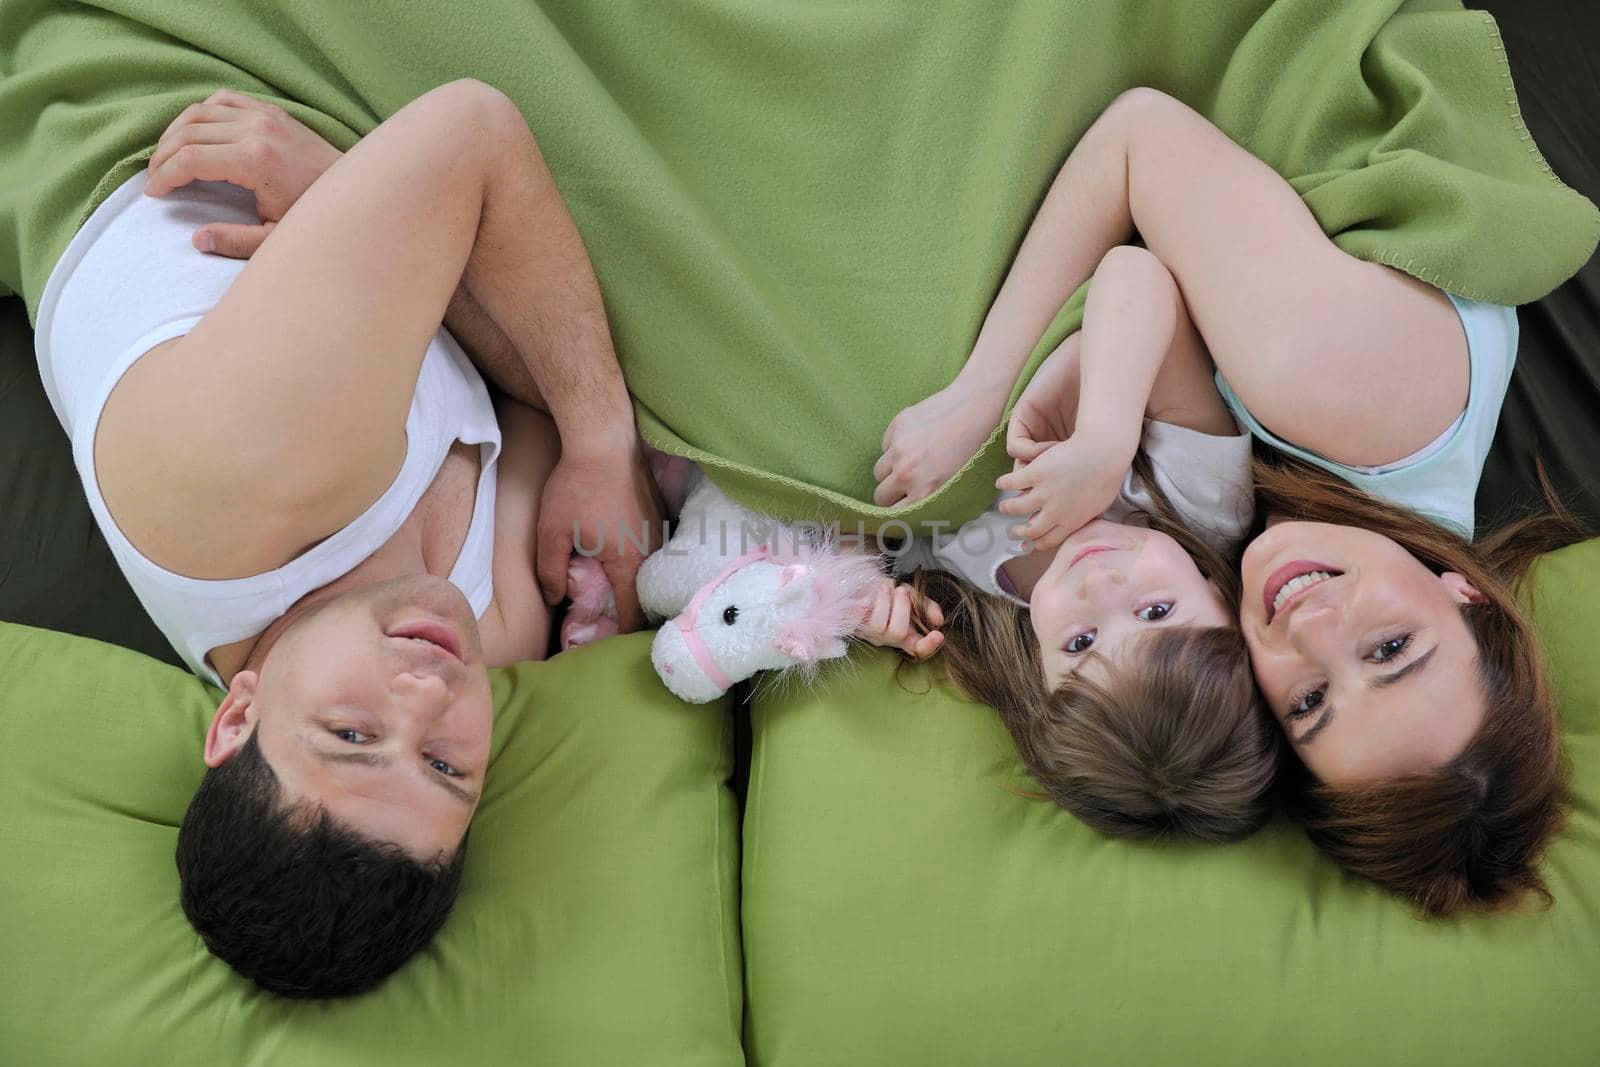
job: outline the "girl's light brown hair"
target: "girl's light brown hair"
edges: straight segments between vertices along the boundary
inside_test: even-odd
[[[1025,609],[1005,598],[985,594],[953,574],[924,570],[913,579],[918,591],[942,606],[945,640],[939,659],[947,676],[973,699],[996,708],[1026,765],[1048,797],[1099,832],[1121,836],[1181,834],[1219,842],[1239,839],[1257,830],[1270,815],[1270,795],[1280,759],[1281,739],[1255,688],[1245,644],[1237,628],[1162,627],[1141,638],[1099,684],[1074,674],[1052,693],[1046,686],[1038,644]],[[1141,454],[1134,467],[1157,500],[1150,526],[1176,539],[1235,610],[1240,600],[1237,567],[1176,521]]]
[[[1314,842],[1342,867],[1411,901],[1427,916],[1444,916],[1465,909],[1488,910],[1510,906],[1528,894],[1551,899],[1535,866],[1560,819],[1565,770],[1559,746],[1556,714],[1535,632],[1519,597],[1531,563],[1540,553],[1582,539],[1584,532],[1544,484],[1550,510],[1504,526],[1473,543],[1413,513],[1364,495],[1333,475],[1297,461],[1279,458],[1255,464],[1258,514],[1355,527],[1389,537],[1435,573],[1459,572],[1483,595],[1483,602],[1462,606],[1477,647],[1477,670],[1487,708],[1482,726],[1457,758],[1432,771],[1353,786],[1332,787],[1318,782],[1302,765],[1285,777],[1285,802]]]

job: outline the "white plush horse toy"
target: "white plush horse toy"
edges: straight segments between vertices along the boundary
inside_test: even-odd
[[[673,539],[643,562],[636,582],[641,605],[655,619],[665,619],[652,645],[652,662],[667,687],[685,702],[704,703],[719,697],[735,684],[759,671],[810,668],[824,660],[846,655],[848,637],[856,630],[873,599],[882,572],[876,556],[843,552],[813,529],[778,523],[732,501],[695,468],[689,475],[688,492]]]

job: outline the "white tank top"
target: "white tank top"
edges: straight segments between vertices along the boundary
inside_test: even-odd
[[[207,222],[257,223],[253,193],[224,183],[197,183],[158,199],[144,196],[142,171],[111,193],[80,229],[52,271],[41,300],[36,327],[36,352],[46,392],[72,443],[74,459],[95,518],[124,574],[152,619],[193,671],[219,687],[222,681],[204,658],[211,649],[258,635],[301,597],[347,574],[394,535],[416,507],[456,441],[481,445],[481,470],[470,527],[449,578],[480,617],[491,602],[496,465],[502,437],[483,381],[453,338],[441,327],[424,355],[406,423],[407,452],[399,474],[381,497],[349,525],[276,570],[238,579],[201,581],[165,570],[142,555],[117,528],[100,493],[94,466],[94,434],[105,403],[123,373],[153,346],[188,332],[218,301],[246,262],[200,253],[191,244],[193,230]]]

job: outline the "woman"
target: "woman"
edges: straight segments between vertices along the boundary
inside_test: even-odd
[[[1505,904],[1541,884],[1532,865],[1559,818],[1560,765],[1554,716],[1532,633],[1511,592],[1535,549],[1577,538],[1559,519],[1538,520],[1472,545],[1472,501],[1514,359],[1517,326],[1513,310],[1463,300],[1392,268],[1351,258],[1332,244],[1290,185],[1192,110],[1155,90],[1136,88],[1116,99],[1076,145],[1050,190],[956,382],[894,418],[885,435],[875,501],[887,505],[919,500],[958,469],[993,428],[1033,342],[1108,251],[1137,233],[1173,276],[1218,370],[1217,384],[1236,419],[1287,463],[1259,474],[1265,531],[1245,549],[1242,623],[1260,689],[1306,769],[1291,792],[1313,838],[1341,864],[1415,901],[1428,914]],[[1022,534],[1049,526],[1049,515],[1035,515]],[[1034,453],[1011,448],[1021,473]]]

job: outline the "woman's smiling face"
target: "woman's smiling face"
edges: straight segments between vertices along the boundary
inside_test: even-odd
[[[1483,722],[1484,700],[1477,672],[1477,648],[1462,608],[1483,598],[1459,573],[1436,575],[1392,539],[1360,529],[1318,523],[1284,522],[1272,525],[1249,545],[1242,560],[1243,595],[1241,622],[1258,685],[1300,759],[1324,783],[1357,783],[1428,770],[1447,762],[1462,751]]]

